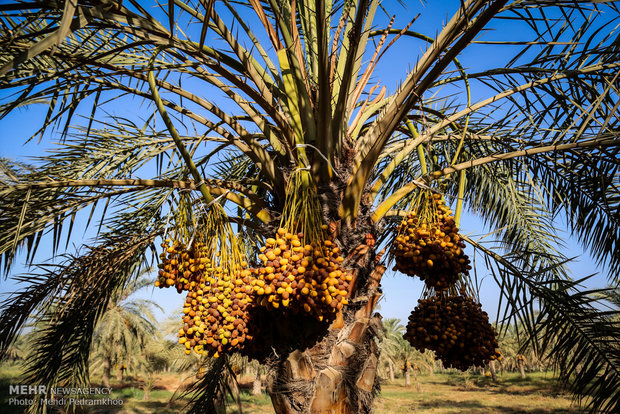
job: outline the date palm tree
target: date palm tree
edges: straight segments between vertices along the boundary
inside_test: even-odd
[[[0,4],[0,87],[7,92],[0,111],[4,115],[30,104],[46,104],[49,110],[34,138],[57,137],[53,150],[28,164],[2,158],[0,165],[0,253],[7,272],[21,250],[30,263],[42,237],[51,238],[54,256],[62,252],[61,235],[100,221],[95,247],[69,255],[26,279],[27,287],[4,302],[0,322],[0,349],[5,350],[32,312],[48,322],[28,374],[40,384],[79,383],[87,377],[88,350],[95,326],[107,308],[111,296],[122,289],[149,261],[147,252],[168,230],[169,216],[187,208],[189,194],[196,214],[217,202],[226,206],[226,222],[236,224],[250,246],[276,234],[286,200],[287,184],[295,171],[309,170],[322,208],[322,219],[347,258],[344,264],[356,281],[341,317],[315,345],[269,356],[268,388],[276,413],[369,413],[379,387],[377,378],[379,318],[373,316],[387,257],[376,254],[393,239],[397,222],[420,191],[434,190],[453,203],[458,223],[464,208],[481,217],[495,232],[484,240],[465,239],[487,265],[501,289],[505,323],[518,319],[537,348],[554,347],[551,357],[567,365],[569,386],[592,411],[617,412],[620,408],[619,326],[600,311],[582,280],[570,280],[555,227],[563,216],[571,233],[610,271],[609,282],[617,287],[620,195],[618,167],[619,1],[480,0],[403,6],[377,0],[257,1],[169,0],[166,5],[128,0],[16,0]],[[217,375],[206,375],[191,410],[208,409]],[[434,8],[450,13],[447,22],[425,34],[416,30]],[[467,59],[486,46],[498,51],[474,62],[476,69],[469,71]],[[402,67],[399,83],[382,78],[382,72]],[[506,30],[488,31],[506,25],[516,28],[508,40]],[[211,369],[221,373],[227,364],[215,361]],[[88,216],[85,225],[74,219],[83,210]]]
[[[413,373],[415,379],[417,379],[417,372],[423,358],[422,354],[417,350],[411,346],[410,342],[399,336],[397,344],[398,348],[395,356],[399,369],[401,370],[407,387],[411,385],[411,376]],[[416,380],[416,387],[419,387]]]
[[[118,378],[122,372],[121,366],[129,368],[144,365],[147,358],[147,347],[151,341],[156,341],[156,322],[152,311],[152,307],[160,307],[155,302],[145,299],[137,299],[130,297],[139,290],[151,285],[155,282],[144,274],[128,286],[116,297],[109,303],[108,308],[96,325],[92,343],[94,347],[93,354],[94,359],[100,361],[103,372],[102,377],[102,385],[110,387],[110,375],[112,367],[116,366]]]
[[[401,323],[400,319],[394,318],[389,318],[382,321],[384,333],[380,345],[380,364],[387,366],[390,381],[394,382],[395,376],[395,370],[398,364],[398,359],[399,347],[401,344],[402,336],[405,332],[405,328]]]

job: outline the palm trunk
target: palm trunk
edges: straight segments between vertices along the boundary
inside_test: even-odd
[[[373,314],[376,303],[381,295],[378,291],[379,282],[385,270],[384,266],[376,266],[373,260],[366,267],[358,270],[356,292],[350,300],[350,305],[343,309],[342,315],[331,326],[324,339],[310,349],[294,351],[285,358],[271,365],[267,380],[267,387],[276,414],[326,414],[330,413],[347,414],[360,414],[372,412],[372,404],[379,387],[377,372],[379,349],[375,339],[382,328],[380,316]]]
[[[410,374],[411,368],[410,370],[409,366],[405,366],[404,370],[405,386],[408,387],[411,385],[411,378]]]
[[[521,359],[518,360],[518,365],[520,373],[522,379],[525,379],[526,377],[524,367],[524,361]]]
[[[390,360],[388,360],[388,370],[391,383],[395,381],[395,376],[393,362]]]
[[[111,364],[112,365],[110,358],[106,357],[104,357],[103,365],[102,384],[104,387],[109,388],[110,386]]]
[[[258,367],[257,367],[253,383],[252,390],[252,395],[261,395],[262,391],[262,385],[260,372],[260,368]]]
[[[143,392],[144,390],[143,400],[147,402],[150,398],[151,391],[154,385],[154,374],[151,372],[147,372],[146,377],[144,381]]]
[[[495,360],[491,360],[489,366],[489,367],[491,374],[492,380],[493,382],[497,382],[497,376],[496,371]]]
[[[567,384],[569,380],[568,370],[566,369],[566,365],[565,361],[561,361],[559,368],[559,377],[558,379],[560,384]]]

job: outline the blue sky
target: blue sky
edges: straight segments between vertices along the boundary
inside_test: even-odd
[[[43,104],[20,109],[0,121],[0,156],[18,159],[31,156],[42,155],[51,143],[58,140],[58,133],[47,134],[39,145],[36,140],[24,145],[25,140],[39,128],[45,116],[47,109]],[[396,317],[406,322],[407,317],[417,302],[422,290],[422,283],[418,280],[388,271],[383,280],[384,297],[380,303],[380,313],[387,318]],[[461,2],[457,1],[428,1],[425,6],[420,2],[406,2],[410,5],[404,9],[395,5],[395,1],[384,2],[385,7],[396,11],[398,15],[394,27],[403,27],[417,12],[422,14],[411,29],[433,36]],[[424,42],[404,38],[384,59],[378,70],[383,84],[393,89],[415,63],[415,59],[425,48]],[[503,65],[519,48],[489,45],[475,45],[460,57],[464,66],[471,70]],[[558,225],[559,239],[565,242],[567,249],[565,253],[566,257],[581,256],[568,267],[576,279],[600,271],[594,262],[572,238],[564,231],[565,227],[560,217]],[[482,281],[480,295],[484,307],[491,315],[495,314],[499,292],[484,266],[477,263],[478,278]],[[171,315],[179,309],[185,296],[177,294],[174,290],[153,288],[143,292],[139,296],[155,299],[164,309],[166,315]],[[490,25],[493,30],[484,34],[484,39],[503,40],[515,40],[520,38],[522,27],[515,23],[501,21]],[[488,233],[478,217],[468,214],[462,220],[461,231],[472,236]],[[122,101],[114,110],[126,117],[137,117],[145,114],[142,108],[129,102]],[[590,286],[603,287],[606,283],[606,275],[602,273],[589,281]],[[37,259],[43,261],[50,255],[50,248],[48,243],[41,246]],[[488,96],[489,91],[482,88],[474,88],[473,93],[474,101]],[[74,233],[73,243],[80,244],[83,237],[92,237],[92,232],[84,234],[78,229]],[[1,292],[9,292],[15,287],[10,280],[2,280]],[[14,274],[28,271],[19,264],[14,268]],[[387,21],[379,10],[377,22]],[[472,248],[467,248],[467,254],[473,255]]]

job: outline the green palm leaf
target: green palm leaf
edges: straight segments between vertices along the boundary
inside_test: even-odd
[[[553,267],[532,266],[525,268],[516,265],[512,255],[501,256],[479,243],[469,240],[476,248],[491,259],[489,268],[496,279],[509,288],[501,291],[513,305],[522,325],[528,334],[528,340],[540,354],[546,354],[561,370],[563,381],[585,405],[591,411],[613,412],[618,409],[620,377],[620,345],[617,340],[620,333],[620,325],[617,319],[618,309],[608,310],[599,310],[600,304],[594,295],[606,290],[586,290],[581,284],[584,280],[572,281],[543,275],[553,271]],[[518,254],[516,264],[523,254]]]
[[[150,245],[153,236],[134,239],[124,239],[110,240],[107,245],[102,245],[79,257],[68,256],[64,263],[45,268],[33,290],[39,293],[38,297],[41,301],[37,304],[28,301],[22,293],[8,299],[2,314],[0,328],[3,333],[2,351],[14,340],[14,335],[23,325],[24,320],[17,320],[15,315],[24,315],[24,305],[31,311],[36,311],[35,323],[37,327],[32,352],[28,360],[25,376],[27,380],[51,387],[57,385],[82,386],[88,384],[88,361],[91,343],[96,323],[106,311],[110,298],[110,293],[120,290],[134,271],[138,270],[143,259],[144,250]],[[49,289],[45,293],[41,287],[46,284],[51,284],[56,291]],[[15,326],[6,326],[10,321],[22,323]],[[32,409],[38,408],[36,403]]]

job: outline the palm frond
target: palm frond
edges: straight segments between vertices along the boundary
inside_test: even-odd
[[[490,164],[483,168],[475,168],[467,171],[466,188],[465,192],[468,205],[471,211],[481,216],[489,228],[496,229],[497,237],[501,239],[503,245],[508,251],[517,252],[529,252],[526,256],[542,263],[558,263],[567,260],[560,252],[563,246],[562,241],[558,236],[552,212],[539,200],[532,181],[525,181],[517,180],[511,176],[511,172],[520,167],[501,164]],[[557,267],[554,271],[556,277],[566,276],[561,267]],[[520,267],[535,266],[536,263],[522,263]],[[456,197],[456,188],[452,188],[452,194]]]
[[[221,356],[218,358],[211,358],[202,362],[201,369],[204,372],[201,378],[197,380],[182,393],[179,398],[188,397],[189,401],[186,407],[188,414],[195,414],[208,412],[213,413],[219,412],[226,394],[227,356]]]
[[[21,329],[25,320],[23,316],[35,316],[36,333],[32,352],[28,360],[27,367],[24,375],[26,379],[49,386],[60,384],[75,385],[84,385],[88,383],[88,360],[91,342],[96,323],[106,310],[110,299],[140,267],[144,259],[144,251],[152,242],[153,234],[145,237],[110,239],[106,243],[91,249],[82,256],[66,256],[65,261],[57,265],[40,266],[43,271],[33,287],[8,299],[5,303],[6,307],[0,316],[0,329],[3,333],[2,350],[4,351],[14,338],[15,333]],[[36,292],[40,301],[35,303],[23,296],[32,291]],[[27,282],[29,277],[18,278],[23,282]],[[42,405],[35,404],[33,409],[41,409]],[[51,289],[42,289],[46,285],[51,285]]]
[[[517,264],[523,253],[516,254],[517,261],[510,255],[502,256],[481,244],[469,239],[474,247],[488,257],[489,269],[502,288],[502,293],[511,304],[513,311],[528,334],[528,340],[540,354],[552,360],[561,371],[561,379],[590,412],[614,412],[618,410],[620,399],[620,344],[617,339],[620,334],[619,311],[602,309],[595,295],[605,290],[585,290],[581,284],[584,280],[571,281],[555,278],[550,274],[545,277],[553,267],[532,266],[524,268]]]
[[[563,211],[567,218],[568,225],[582,243],[601,264],[609,266],[609,280],[617,284],[620,265],[620,166],[618,162],[619,148],[608,148],[587,152],[576,151],[539,160],[530,160],[531,173],[539,179],[546,189],[545,195],[556,211]]]

